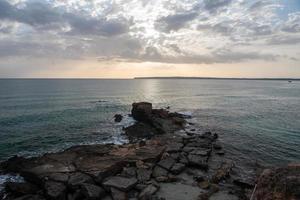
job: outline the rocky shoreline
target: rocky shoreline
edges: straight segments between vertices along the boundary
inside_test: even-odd
[[[141,102],[133,104],[131,115],[137,122],[133,125],[124,129],[130,143],[122,145],[107,144],[103,145],[90,145],[76,146],[58,153],[49,153],[42,156],[33,158],[13,157],[0,164],[2,173],[20,174],[26,182],[14,182],[6,183],[3,199],[10,200],[37,200],[48,199],[71,200],[88,199],[123,200],[130,199],[153,200],[190,200],[240,200],[267,200],[272,199],[285,200],[300,199],[300,165],[294,164],[285,168],[267,169],[259,176],[251,177],[236,173],[234,161],[223,158],[225,153],[216,133],[207,132],[201,133],[190,131],[179,134],[177,132],[184,129],[187,123],[185,115],[170,112],[166,109],[153,109],[151,103]],[[116,114],[116,122],[122,121],[122,116]]]

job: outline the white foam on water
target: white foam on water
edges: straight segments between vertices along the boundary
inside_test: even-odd
[[[188,111],[179,111],[181,112],[176,112],[187,117],[192,117],[193,113],[194,112]]]
[[[124,115],[122,121],[119,123],[117,124],[124,127],[126,127],[130,126],[136,123],[136,119],[135,121],[131,116],[127,115]]]
[[[1,175],[0,176],[0,192],[3,191],[4,187],[4,184],[7,182],[24,182],[24,178],[19,175],[3,174]]]

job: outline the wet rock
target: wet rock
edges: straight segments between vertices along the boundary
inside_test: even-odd
[[[89,200],[93,200],[100,199],[106,195],[104,189],[101,188],[101,187],[91,184],[89,184],[85,183],[81,185],[81,192],[85,198]]]
[[[133,118],[138,121],[142,121],[146,122],[150,120],[152,112],[152,104],[147,102],[140,102],[138,103],[134,103],[132,104],[132,108],[131,113]]]
[[[111,195],[113,200],[128,200],[128,198],[127,193],[116,188],[112,187],[111,190]]]
[[[272,199],[281,200],[293,200],[300,199],[300,164],[291,164],[286,167],[278,168],[267,169],[263,171],[258,180],[256,189],[254,197],[258,200],[274,200]]]
[[[163,168],[167,170],[170,170],[171,168],[176,162],[173,158],[169,157],[165,159],[164,159],[157,163],[157,165],[158,165]]]
[[[201,169],[206,170],[208,169],[207,158],[202,156],[196,155],[189,155],[188,158],[188,165],[200,168]]]
[[[144,189],[143,189],[139,195],[139,199],[142,200],[151,200],[152,195],[154,195],[158,190],[158,188],[156,186],[151,184],[151,185],[148,186]]]
[[[63,183],[52,181],[47,181],[44,186],[46,195],[50,198],[48,199],[58,200],[62,200],[66,199],[66,193],[65,195],[66,187]]]
[[[137,184],[137,179],[135,178],[129,178],[117,176],[116,176],[108,178],[104,183],[103,181],[103,186],[107,187],[105,188],[113,187],[125,192],[130,190],[132,188]]]
[[[116,114],[115,116],[114,114],[114,121],[117,122],[121,122],[123,118],[124,117],[120,114]]]
[[[179,163],[177,163],[173,165],[170,171],[174,174],[176,175],[180,174],[183,170],[184,172],[185,166],[185,164]]]
[[[5,190],[10,193],[14,195],[15,196],[20,196],[30,194],[36,194],[39,190],[39,188],[37,186],[27,182],[7,182],[5,185]]]

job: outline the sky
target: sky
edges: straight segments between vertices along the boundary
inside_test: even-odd
[[[146,76],[190,76],[213,77],[245,77],[249,78],[266,77],[282,77],[300,78],[300,0],[295,0],[0,0],[0,78],[128,78]]]

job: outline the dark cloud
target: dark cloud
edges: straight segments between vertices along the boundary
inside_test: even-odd
[[[204,3],[204,5],[205,9],[211,12],[214,12],[220,10],[218,9],[222,9],[229,5],[232,1],[233,0],[205,0]]]
[[[292,45],[299,44],[300,42],[300,37],[298,36],[281,35],[279,36],[274,36],[266,41],[267,44],[270,45]]]
[[[187,13],[182,13],[171,15],[169,15],[165,17],[163,17],[157,20],[156,25],[156,27],[157,29],[165,32],[176,31],[186,26],[187,23],[195,19],[198,15],[198,13],[196,12],[185,12]]]
[[[130,23],[123,18],[119,18],[118,20],[108,20],[105,18],[94,18],[85,16],[81,13],[70,13],[60,9],[52,6],[48,3],[44,2],[27,2],[23,8],[18,8],[14,7],[6,1],[0,1],[0,19],[4,19],[18,22],[30,25],[38,30],[42,30],[57,29],[56,31],[63,31],[59,29],[61,29],[68,25],[72,28],[66,33],[73,34],[94,35],[113,36],[122,34],[127,32],[129,28]]]

